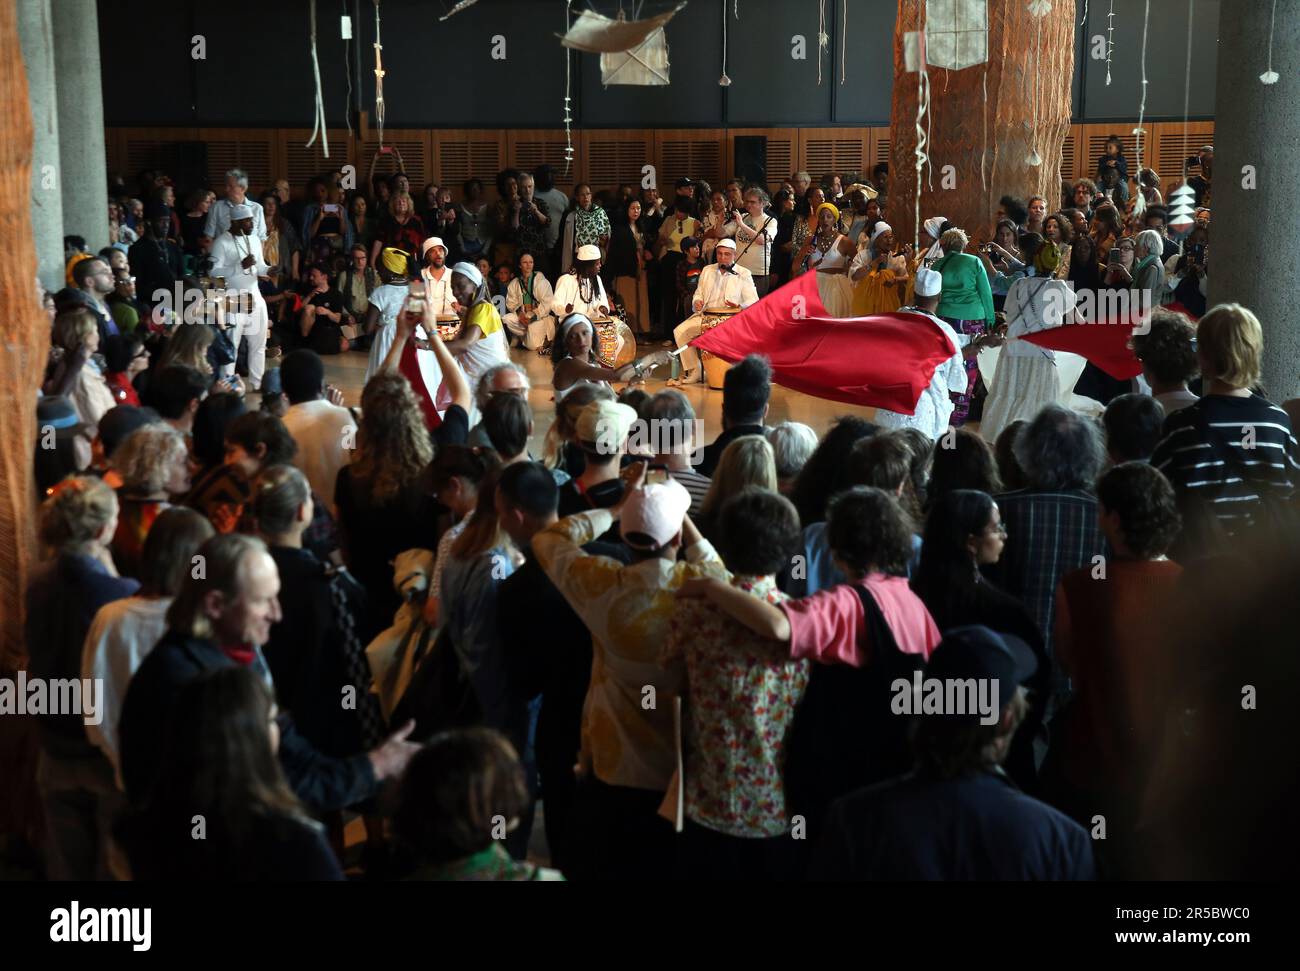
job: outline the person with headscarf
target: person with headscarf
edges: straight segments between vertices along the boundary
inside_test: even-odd
[[[373,335],[365,381],[369,380],[382,366],[392,345],[396,329],[396,318],[409,293],[409,252],[386,246],[381,252],[378,268],[381,283],[371,292],[369,306],[363,327],[366,335]]]
[[[594,354],[595,330],[591,320],[583,313],[571,313],[563,319],[552,348],[551,355],[554,370],[552,382],[557,402],[563,400],[568,391],[581,383],[611,383],[617,381],[642,381],[650,368],[670,361],[667,351],[659,350],[618,368],[605,368],[598,363]]]
[[[452,292],[461,310],[463,322],[457,337],[446,342],[446,347],[462,368],[471,387],[476,387],[479,377],[490,368],[510,362],[506,331],[498,310],[492,301],[486,280],[477,267],[463,261],[452,268]],[[472,428],[479,420],[478,404],[472,403],[469,412],[469,423]]]
[[[856,245],[840,231],[840,213],[837,207],[825,201],[815,211],[815,232],[808,237],[794,263],[801,265],[806,258],[809,270],[815,270],[819,296],[829,316],[845,318],[853,314],[853,292],[849,277],[849,262],[856,253]]]
[[[970,241],[963,229],[951,227],[942,231],[937,243],[945,254],[929,267],[942,274],[943,282],[937,314],[958,333],[973,338],[994,328],[995,314],[989,279],[979,258],[965,251]],[[965,362],[969,383],[967,392],[958,398],[950,420],[955,427],[965,422],[978,387],[979,378],[978,363],[975,357],[967,357]]]
[[[1060,401],[1071,389],[1062,389],[1054,352],[1022,339],[1027,334],[1057,327],[1074,321],[1077,295],[1067,282],[1055,278],[1060,256],[1056,245],[1036,236],[1024,238],[1037,241],[1031,258],[1032,272],[1012,284],[1006,297],[1007,342],[1001,353],[982,416],[980,432],[987,441],[994,442],[1004,427],[1017,420],[1031,420],[1045,405]]]
[[[901,306],[910,281],[909,266],[912,246],[904,246],[901,252],[895,253],[895,237],[889,223],[877,222],[871,233],[868,243],[854,259],[850,269],[850,281],[855,284],[853,302],[853,316],[863,316],[897,311]]]

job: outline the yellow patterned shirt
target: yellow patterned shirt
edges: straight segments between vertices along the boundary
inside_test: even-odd
[[[613,518],[607,510],[597,509],[567,517],[535,535],[532,548],[542,568],[593,634],[593,667],[583,715],[581,765],[605,784],[666,791],[676,767],[673,733],[672,699],[683,689],[683,670],[664,670],[658,660],[668,639],[670,621],[676,609],[675,592],[688,578],[704,576],[727,579],[725,566],[707,539],[687,548],[685,562],[654,558],[626,566],[611,558],[589,555],[581,549],[613,526]]]

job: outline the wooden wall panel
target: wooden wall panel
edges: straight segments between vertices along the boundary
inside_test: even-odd
[[[654,163],[655,131],[651,129],[633,130],[589,130],[582,133],[585,180],[590,182],[595,191],[614,188],[623,183],[639,186],[643,177],[643,166]]]
[[[462,182],[470,178],[480,179],[489,195],[493,192],[497,173],[506,166],[507,139],[504,130],[447,129],[433,131],[433,175],[430,180],[443,184],[450,184],[456,197],[460,198]]]
[[[722,166],[724,173],[720,182],[713,182],[713,186],[717,187],[728,178],[734,165],[736,137],[761,135],[767,138],[766,172],[768,190],[772,191],[779,187],[781,181],[791,176],[798,169],[799,149],[799,129],[789,128],[766,129],[760,128],[734,128],[725,130],[725,145]]]
[[[358,165],[352,137],[346,129],[328,129],[329,147],[329,156],[325,157],[323,141],[319,136],[310,148],[306,145],[312,134],[311,129],[275,129],[278,148],[278,176],[288,179],[294,192],[299,194],[310,179],[347,164]],[[260,190],[254,185],[249,188],[255,192]],[[363,170],[358,177],[364,178]]]
[[[732,166],[731,141],[721,129],[662,129],[655,132],[655,149],[654,153],[658,188],[663,196],[671,199],[674,183],[680,178],[687,177],[697,181],[702,179],[717,187],[729,176]]]
[[[507,132],[507,157],[509,165],[521,170],[531,171],[543,164],[549,163],[555,172],[556,186],[570,194],[576,182],[580,181],[579,170],[579,138],[576,131],[573,136],[574,158],[566,173],[565,153],[566,141],[563,129],[512,129]],[[460,187],[453,187],[458,197]]]
[[[802,128],[797,130],[799,135],[799,169],[808,171],[816,181],[825,175],[832,173],[851,176],[861,174],[865,169],[868,176],[873,163],[871,152],[871,128]]]
[[[1147,127],[1154,129],[1150,140],[1154,150],[1152,162],[1147,163],[1159,174],[1162,186],[1169,186],[1181,181],[1184,163],[1187,158],[1198,153],[1202,145],[1213,144],[1214,122],[1188,122],[1185,131],[1182,122],[1165,122]]]
[[[432,163],[432,132],[428,130],[412,129],[396,131],[385,130],[384,146],[394,148],[400,153],[404,169],[411,182],[411,191],[418,209],[423,205],[422,192],[425,185],[435,181]],[[372,129],[369,138],[355,140],[356,157],[353,163],[357,168],[358,186],[366,179],[372,161],[379,148],[379,139]],[[396,160],[381,157],[376,164],[376,174],[396,172]]]

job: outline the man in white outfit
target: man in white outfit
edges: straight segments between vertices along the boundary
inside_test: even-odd
[[[921,267],[917,273],[915,284],[916,306],[900,308],[899,312],[923,316],[940,328],[951,343],[953,354],[936,367],[927,388],[923,390],[912,416],[877,408],[875,423],[882,429],[917,428],[934,441],[948,428],[954,405],[951,394],[964,394],[967,389],[967,375],[964,365],[964,350],[969,340],[968,335],[958,335],[950,325],[936,315],[942,288],[942,273]]]
[[[525,349],[534,350],[552,342],[555,334],[555,319],[551,312],[554,295],[550,284],[544,275],[535,269],[535,258],[531,253],[525,252],[519,256],[519,275],[510,282],[505,296],[507,313],[503,316],[503,323],[512,334],[523,339]]]
[[[592,243],[579,247],[572,270],[562,275],[555,285],[552,306],[555,315],[561,323],[569,315],[575,313],[582,314],[592,319],[608,316],[611,302],[605,291],[599,273],[601,262],[600,248]]]
[[[254,216],[250,207],[240,205],[232,207],[230,228],[215,238],[212,245],[212,276],[223,278],[227,296],[226,322],[233,328],[230,336],[237,355],[241,339],[248,342],[249,389],[260,391],[265,365],[268,318],[267,306],[258,288],[258,278],[267,274],[269,268],[263,258],[261,240],[254,234]],[[222,367],[222,378],[234,375],[234,363]]]
[[[424,241],[422,251],[426,264],[420,273],[425,283],[426,297],[435,317],[457,314],[457,307],[451,287],[452,270],[446,265],[447,247],[441,238],[434,236]]]
[[[674,329],[674,340],[681,350],[680,359],[682,370],[680,376],[667,382],[669,386],[679,386],[703,379],[698,351],[688,346],[689,342],[699,336],[703,329],[704,309],[723,306],[741,309],[751,306],[759,300],[751,271],[736,265],[736,244],[734,239],[724,238],[718,241],[715,252],[718,262],[706,266],[700,273],[693,301],[693,314]]]

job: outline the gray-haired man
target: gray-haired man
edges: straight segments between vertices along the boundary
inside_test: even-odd
[[[227,171],[225,179],[226,194],[224,199],[218,200],[210,208],[204,230],[204,234],[214,240],[230,228],[234,206],[246,205],[253,213],[253,225],[252,234],[260,240],[265,240],[268,236],[263,210],[260,204],[246,197],[249,181],[247,174],[238,168]]]

